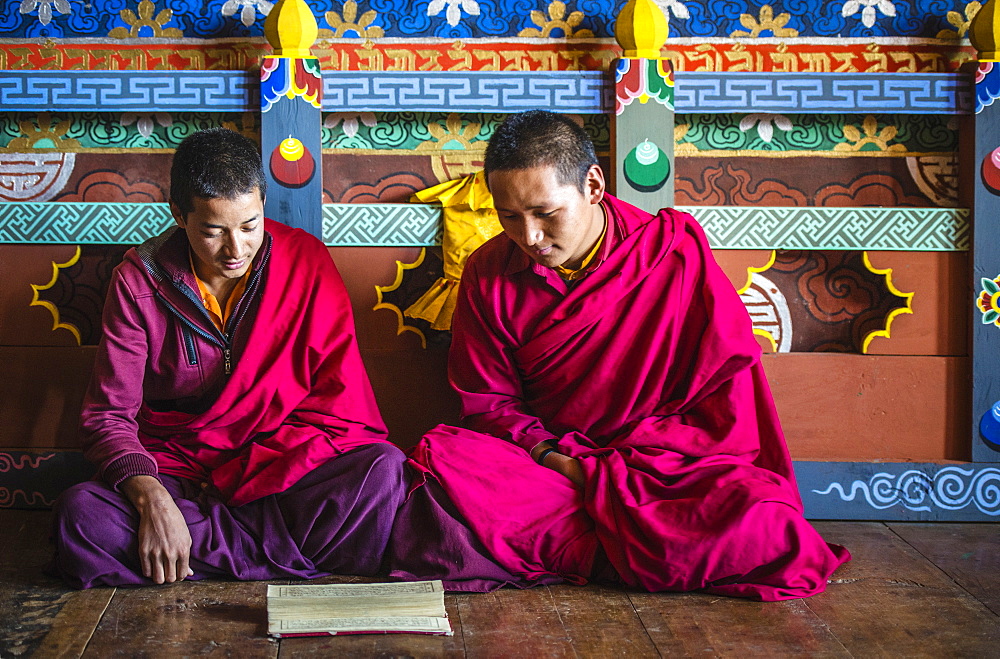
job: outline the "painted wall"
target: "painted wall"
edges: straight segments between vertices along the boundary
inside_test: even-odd
[[[865,252],[847,249],[719,249],[718,258],[754,314],[793,458],[828,462],[907,461],[926,463],[970,460],[969,256],[967,242],[934,249],[908,238],[899,249]],[[962,155],[971,135],[968,116],[959,111],[925,114],[915,102],[888,113],[884,100],[857,101],[851,112],[816,112],[802,102],[797,110],[768,114],[746,90],[718,87],[716,96],[745,94],[745,108],[729,113],[679,106],[674,125],[661,128],[675,146],[675,204],[694,207],[753,207],[761,214],[743,214],[746,233],[780,220],[778,209],[822,207],[968,208],[973,201]],[[75,462],[75,420],[99,330],[99,314],[108,276],[126,246],[87,245],[54,235],[33,244],[0,244],[0,359],[9,369],[0,382],[0,475],[7,474],[0,505],[46,504]],[[965,33],[980,4],[939,0],[804,0],[760,4],[663,0],[671,36],[664,51],[678,72],[804,74],[817,82],[829,73],[862,74],[960,73],[976,58]],[[620,52],[611,35],[620,2],[500,0],[365,1],[310,2],[321,28],[314,53],[326,71],[607,71]],[[156,0],[3,0],[0,9],[0,70],[63,72],[68,80],[81,70],[254,71],[270,48],[262,38],[263,19],[272,6],[267,0],[192,2]],[[259,140],[260,112],[144,111],[107,104],[100,111],[0,112],[0,204],[67,202],[165,202],[171,151],[182,138],[200,128],[223,124]],[[344,247],[330,248],[351,292],[362,347],[382,408],[398,442],[411,445],[426,428],[457,413],[442,371],[448,336],[398,314],[440,275],[440,257],[428,246],[420,267],[399,268],[419,260],[421,246]],[[404,203],[414,191],[474,171],[502,113],[372,112],[353,107],[325,108],[322,117],[323,203]],[[609,114],[578,115],[608,166],[612,137]],[[59,463],[44,483],[14,473]],[[852,220],[846,213],[830,225],[851,244]],[[40,216],[7,216],[4,222],[28,225]],[[898,216],[883,228],[890,239],[901,230]]]

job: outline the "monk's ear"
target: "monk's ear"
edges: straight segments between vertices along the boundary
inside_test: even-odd
[[[186,227],[186,218],[179,208],[175,203],[171,202],[170,207],[171,214],[175,222],[179,227],[184,228]]]
[[[599,165],[595,164],[590,167],[587,173],[584,190],[585,195],[591,204],[597,204],[602,201],[605,191],[605,180],[603,172]]]

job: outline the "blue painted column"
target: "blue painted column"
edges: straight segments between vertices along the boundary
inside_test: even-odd
[[[264,209],[268,217],[307,231],[322,240],[322,154],[321,139],[322,75],[318,58],[312,57],[310,49],[317,35],[316,21],[304,0],[282,0],[274,6],[265,23],[265,34],[274,48],[275,56],[263,58],[261,69],[261,151],[269,188]]]
[[[997,44],[1000,33],[1000,13],[996,11],[997,0],[991,0],[976,16],[970,27],[970,38],[979,53],[979,65],[975,75],[975,133],[973,231],[972,251],[974,304],[971,349],[973,366],[972,399],[972,457],[975,462],[1000,462],[1000,102],[1000,55]]]
[[[618,59],[615,71],[615,114],[611,123],[611,164],[614,195],[651,213],[674,204],[674,85],[672,64],[667,58],[624,58]]]

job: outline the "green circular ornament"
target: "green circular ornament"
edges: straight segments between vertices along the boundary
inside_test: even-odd
[[[670,165],[668,156],[654,143],[645,140],[630,151],[624,161],[624,176],[626,181],[631,187],[640,192],[655,192],[662,188],[670,176]]]

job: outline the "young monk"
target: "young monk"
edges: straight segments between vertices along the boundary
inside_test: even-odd
[[[98,479],[69,489],[56,504],[53,570],[74,587],[159,583],[218,576],[253,579],[320,576],[331,572],[371,574],[379,570],[394,517],[404,493],[402,453],[388,441],[357,346],[348,295],[325,246],[311,235],[264,218],[265,180],[256,144],[233,131],[215,128],[192,135],[178,146],[171,170],[171,210],[177,226],[129,251],[114,273],[104,309],[103,334],[82,413],[81,429],[86,458],[98,467]]]
[[[509,117],[489,141],[484,168],[503,231],[471,256],[463,272],[449,363],[450,380],[461,399],[465,429],[440,426],[424,436],[410,460],[419,477],[393,531],[393,575],[403,578],[439,577],[455,590],[487,590],[507,583],[525,587],[540,583],[610,581],[651,591],[696,591],[766,600],[806,597],[823,591],[831,573],[850,556],[844,548],[826,543],[806,521],[749,318],[733,287],[714,261],[702,229],[690,215],[666,208],[654,216],[606,194],[603,174],[586,133],[570,120],[550,112],[534,111]]]

